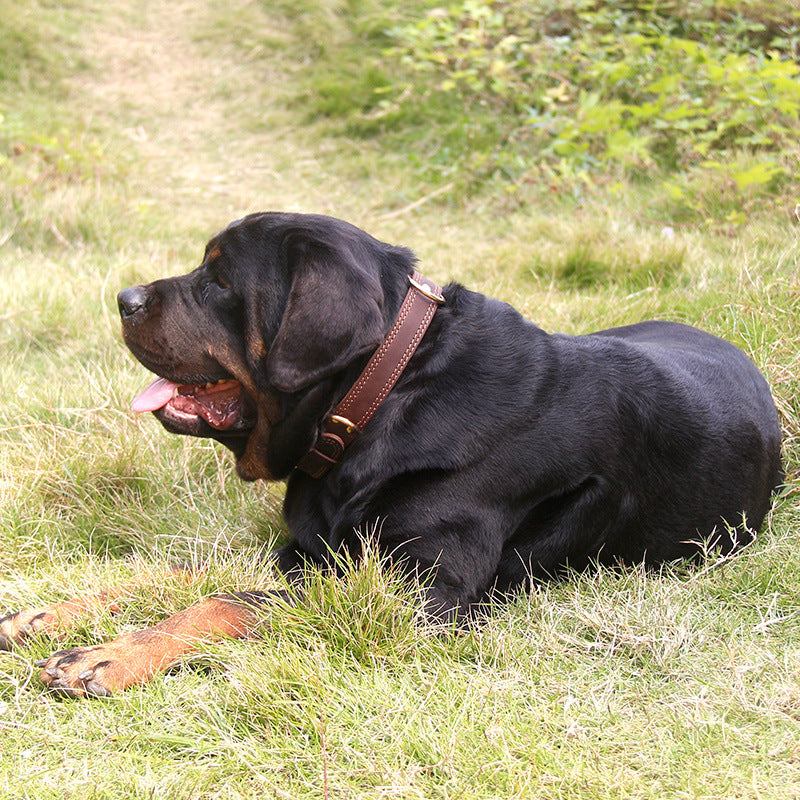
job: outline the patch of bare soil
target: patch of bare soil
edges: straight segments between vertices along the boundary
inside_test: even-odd
[[[262,43],[281,37],[281,31],[271,32],[264,5],[250,0],[222,7],[211,0],[201,3],[177,3],[166,0],[148,0],[138,3],[117,2],[98,12],[85,32],[88,59],[97,67],[76,78],[73,86],[87,114],[108,121],[108,127],[126,140],[133,154],[132,186],[141,199],[217,225],[251,210],[271,208],[325,208],[325,177],[312,151],[305,150],[292,130],[288,129],[283,106],[286,75],[282,75],[283,55]]]

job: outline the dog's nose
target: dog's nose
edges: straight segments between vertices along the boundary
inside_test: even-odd
[[[144,286],[137,286],[124,289],[117,296],[119,312],[123,320],[131,317],[139,311],[144,308],[147,300],[147,294]]]

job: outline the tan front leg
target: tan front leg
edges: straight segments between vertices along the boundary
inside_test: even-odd
[[[244,638],[250,635],[260,615],[250,607],[234,599],[210,598],[172,616],[155,626],[126,634],[115,640],[101,645],[74,648],[57,652],[49,658],[35,664],[43,669],[39,676],[49,689],[58,695],[70,697],[93,696],[106,696],[132,685],[145,683],[184,656],[197,650],[201,641],[212,641],[224,638]]]
[[[120,600],[126,593],[126,587],[114,587],[103,591],[38,608],[26,609],[0,618],[0,650],[9,650],[21,644],[33,634],[43,634],[55,637],[68,631],[81,619],[106,610],[117,614],[121,607]]]
[[[38,634],[59,638],[73,628],[81,620],[107,612],[115,614],[121,610],[122,603],[140,584],[131,582],[125,584],[106,588],[100,591],[49,605],[30,609],[25,609],[0,618],[0,650],[9,650],[24,643],[31,635]],[[183,565],[173,565],[171,569],[171,576],[187,583],[198,573]]]

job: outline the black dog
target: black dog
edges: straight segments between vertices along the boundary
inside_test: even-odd
[[[424,581],[426,612],[436,618],[462,617],[476,603],[592,562],[660,564],[714,545],[726,552],[748,540],[764,518],[781,475],[779,420],[767,385],[753,363],[733,345],[688,326],[667,322],[646,322],[582,336],[546,334],[507,305],[451,283],[442,294],[429,283],[421,288],[433,317],[406,367],[397,367],[394,387],[377,401],[367,425],[335,414],[398,316],[416,260],[408,250],[386,245],[343,221],[319,216],[266,212],[235,222],[209,242],[202,265],[187,275],[125,290],[118,295],[125,342],[144,365],[162,378],[137,397],[134,408],[152,411],[170,432],[215,438],[235,452],[239,474],[245,479],[288,480],[284,510],[292,541],[275,553],[278,569],[293,576],[309,565],[329,565],[337,552],[359,552],[359,532],[375,529],[379,548]],[[43,679],[67,693],[99,693],[150,677],[143,670],[127,679],[113,669],[118,642],[52,657]],[[182,631],[244,635],[251,619],[231,597],[209,602],[201,617],[168,621]],[[151,656],[156,640],[143,632],[120,651],[133,664],[135,649],[150,648],[151,673],[176,655]],[[251,604],[268,596],[255,593],[241,596]]]

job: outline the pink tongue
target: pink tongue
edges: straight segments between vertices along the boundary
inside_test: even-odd
[[[131,409],[138,413],[158,410],[164,406],[171,398],[178,384],[174,383],[163,378],[157,378],[136,396],[131,403]]]

